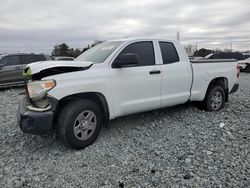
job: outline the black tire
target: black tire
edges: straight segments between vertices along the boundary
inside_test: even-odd
[[[245,69],[246,74],[247,73],[250,73],[250,65],[248,64]]]
[[[68,146],[72,148],[77,150],[82,149],[92,144],[97,138],[100,132],[102,125],[102,114],[100,108],[97,104],[92,101],[88,100],[78,100],[70,103],[66,106],[63,108],[58,117],[57,130],[59,140],[60,139]],[[75,127],[76,122],[78,122],[78,126],[81,125],[82,121],[88,121],[83,118],[85,120],[79,121],[78,120],[78,116],[79,118],[80,114],[85,114],[82,112],[93,112],[94,116],[94,120],[96,120],[96,124],[95,129],[91,131],[91,135],[89,135],[90,137],[85,140],[81,140],[78,136],[82,134],[77,135],[75,132],[76,126]],[[85,133],[87,133],[83,130],[79,128],[79,130]],[[88,132],[90,130],[84,129]]]
[[[205,110],[210,111],[218,111],[225,107],[225,91],[223,87],[219,85],[210,85],[207,91],[206,96],[203,102],[203,107],[204,105]],[[214,98],[212,97],[216,97],[216,95],[222,96],[216,98],[219,98],[218,101],[222,100],[220,101],[222,102],[214,102]],[[218,103],[217,107],[216,105],[217,103]],[[214,107],[216,106],[216,108]]]

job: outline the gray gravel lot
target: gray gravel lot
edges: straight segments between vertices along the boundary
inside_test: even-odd
[[[16,110],[22,89],[15,89],[0,91],[0,177],[0,187],[129,187],[250,187],[250,74],[241,73],[240,88],[238,92],[230,96],[225,108],[219,112],[208,112],[202,111],[189,104],[125,117],[111,121],[109,126],[103,129],[97,141],[86,149],[79,151],[69,149],[51,136],[37,136],[22,134],[16,122]]]

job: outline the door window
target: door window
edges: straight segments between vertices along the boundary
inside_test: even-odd
[[[4,64],[6,66],[19,65],[19,56],[15,55],[16,56],[8,56],[4,58],[1,62],[1,64]]]
[[[47,59],[42,55],[34,55],[35,61],[45,61]]]
[[[163,64],[167,64],[174,63],[179,61],[179,57],[174,45],[172,44],[174,43],[166,42],[159,42],[162,56],[163,62]]]
[[[22,64],[27,64],[40,61],[44,61],[46,59],[41,55],[23,55],[22,54],[21,59]]]
[[[44,55],[45,60],[54,60],[50,57],[52,56],[46,55]]]
[[[124,48],[120,54],[118,55],[117,59],[123,55],[124,54],[129,53],[133,53],[137,55],[138,59],[138,64],[134,66],[146,66],[155,65],[155,60],[153,44],[151,41],[146,41],[144,42],[136,42],[131,44]]]

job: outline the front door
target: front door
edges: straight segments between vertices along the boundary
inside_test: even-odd
[[[144,111],[155,109],[160,107],[161,76],[160,67],[159,65],[156,65],[156,61],[153,42],[151,41],[142,41],[140,42],[135,42],[128,45],[121,51],[117,57],[118,58],[124,54],[131,53],[136,54],[138,58],[138,64],[133,66],[120,68],[111,68],[110,72],[111,76],[113,98],[114,108],[116,116],[120,116],[134,113]]]

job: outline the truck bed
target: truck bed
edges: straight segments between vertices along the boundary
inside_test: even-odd
[[[227,81],[229,92],[233,87],[233,86],[237,81],[237,68],[236,70],[237,65],[237,61],[233,59],[201,59],[197,60],[192,60],[191,63],[193,74],[193,81],[191,91],[191,95],[190,100],[193,101],[202,101],[205,97],[206,91],[210,82],[215,78],[226,78],[226,83]]]

